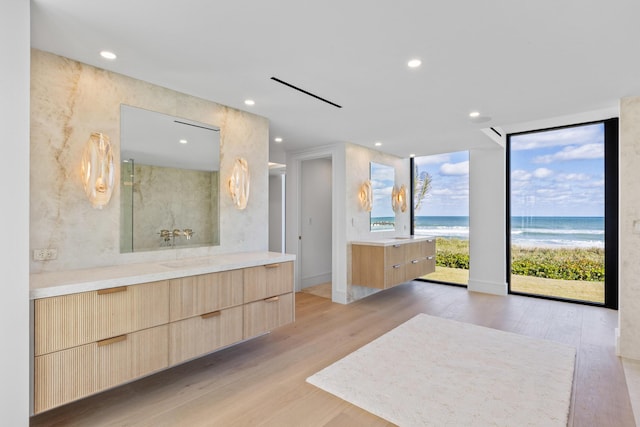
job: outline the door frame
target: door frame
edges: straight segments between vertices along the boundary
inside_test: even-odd
[[[331,159],[332,167],[332,224],[331,228],[332,238],[332,270],[331,274],[332,282],[332,301],[347,304],[347,260],[346,221],[344,214],[346,207],[346,190],[344,186],[346,170],[346,156],[344,146],[340,144],[323,147],[310,150],[287,153],[287,167],[286,212],[287,221],[286,230],[286,252],[295,254],[297,259],[300,260],[301,246],[300,236],[302,223],[301,210],[301,163],[306,160],[325,158]],[[296,292],[301,289],[301,269],[297,267],[294,270],[294,284]]]

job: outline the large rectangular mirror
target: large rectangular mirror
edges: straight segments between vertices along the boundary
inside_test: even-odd
[[[173,248],[208,246],[219,245],[219,178],[220,146],[219,127],[122,104],[121,109],[121,192],[120,253],[158,250]]]
[[[373,201],[373,205],[370,214],[370,231],[390,231],[395,230],[395,214],[393,210],[391,201],[393,189],[395,182],[395,169],[387,165],[371,162],[370,165],[370,180],[372,185]]]

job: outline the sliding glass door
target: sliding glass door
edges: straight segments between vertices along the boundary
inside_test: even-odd
[[[508,142],[509,204],[509,238],[510,292],[613,306],[617,306],[616,282],[617,234],[617,121],[613,120],[509,135]]]

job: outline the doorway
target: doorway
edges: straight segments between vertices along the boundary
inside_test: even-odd
[[[300,290],[331,299],[332,281],[332,158],[317,158],[301,161],[300,166],[300,264]]]

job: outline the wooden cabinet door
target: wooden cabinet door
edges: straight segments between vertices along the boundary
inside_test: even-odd
[[[171,323],[169,327],[169,364],[173,365],[213,351],[220,348],[242,340],[243,336],[243,306],[235,307],[203,314],[195,317]]]
[[[104,340],[34,357],[34,412],[38,413],[123,383],[138,377],[163,369],[168,366],[168,332],[166,324],[149,329],[108,338]]]
[[[170,280],[170,320],[174,321],[191,317],[242,304],[243,300],[243,280],[244,274],[242,269],[192,276]]]
[[[294,300],[293,293],[281,295],[250,303],[244,305],[244,338],[247,339],[267,332],[285,324],[293,322]]]
[[[251,302],[286,293],[293,291],[293,262],[285,262],[283,263],[269,264],[262,266],[246,268],[244,274],[244,302]]]
[[[360,245],[354,244],[351,249],[352,265],[352,284],[357,285],[370,287],[384,289],[385,285],[385,248],[381,246],[365,245]]]
[[[169,322],[168,281],[162,281],[130,286],[126,286],[34,300],[34,352],[36,356],[97,341],[102,339]]]

